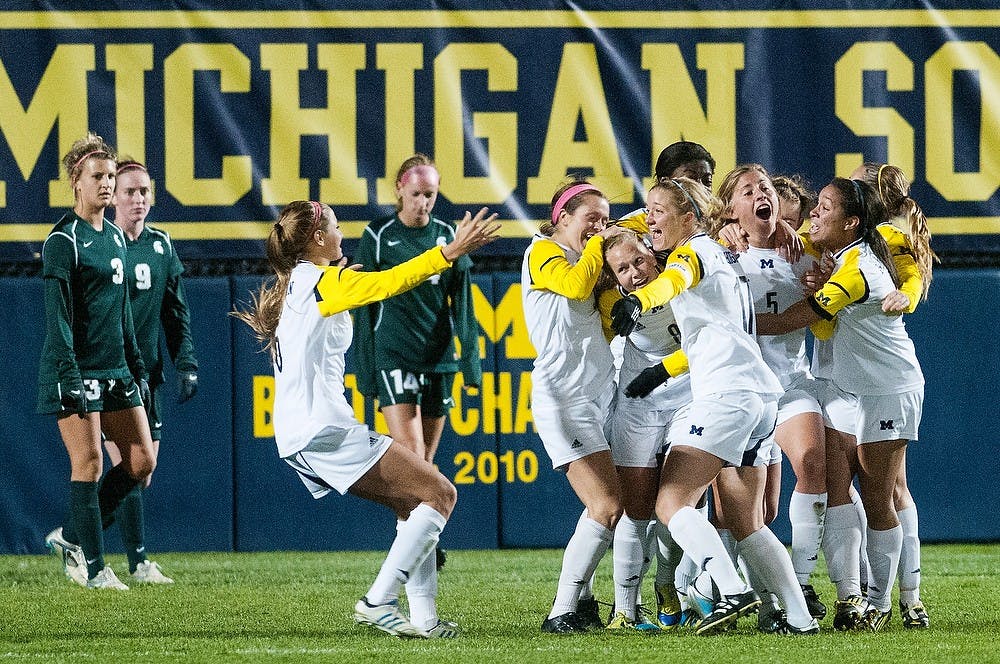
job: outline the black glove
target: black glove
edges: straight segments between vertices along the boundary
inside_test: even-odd
[[[142,402],[143,407],[149,417],[152,406],[152,396],[148,381],[144,378],[138,378],[136,382]]]
[[[654,389],[668,380],[669,376],[668,372],[662,363],[658,363],[645,369],[628,384],[625,389],[625,396],[631,398],[643,398],[649,395]]]
[[[69,386],[60,383],[60,401],[63,411],[74,413],[83,417],[86,413],[86,401],[85,390],[81,380],[77,380]]]
[[[178,394],[177,403],[182,404],[195,396],[198,390],[198,378],[196,373],[190,372],[178,374]]]
[[[635,327],[641,312],[641,305],[638,299],[633,295],[628,295],[614,304],[611,310],[611,328],[619,336],[627,336]]]

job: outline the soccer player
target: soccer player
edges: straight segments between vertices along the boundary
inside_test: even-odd
[[[811,214],[810,237],[815,246],[834,253],[835,271],[823,288],[780,313],[758,314],[759,334],[779,334],[836,317],[836,324],[828,347],[832,345],[831,379],[822,397],[826,427],[840,433],[828,445],[828,490],[840,496],[839,505],[847,494],[856,466],[867,518],[867,548],[871,569],[867,602],[861,597],[858,550],[863,526],[856,517],[836,521],[837,536],[828,538],[834,548],[826,557],[837,586],[838,598],[835,628],[883,630],[891,616],[891,590],[897,574],[903,532],[894,507],[893,493],[908,440],[916,440],[922,409],[924,379],[901,317],[884,315],[884,298],[898,290],[900,281],[889,248],[877,227],[887,218],[886,210],[875,190],[864,181],[836,178],[820,192],[818,205]]]
[[[649,530],[656,527],[653,512],[659,481],[659,466],[669,443],[668,432],[672,423],[679,420],[678,412],[692,400],[685,356],[680,351],[680,333],[670,306],[662,306],[642,316],[640,324],[625,340],[620,378],[607,432],[612,454],[621,482],[624,512],[615,529],[613,547],[615,594],[615,613],[607,628],[652,631],[657,627],[676,628],[680,620],[681,608],[674,584],[674,574],[682,553],[665,531],[658,531],[666,557],[656,572],[667,580],[655,587],[658,603],[658,624],[648,623],[637,611],[638,594],[649,555]],[[626,231],[604,242],[605,272],[613,286],[600,292],[598,299],[603,321],[610,324],[610,309],[617,300],[656,278],[661,269],[650,247],[634,232]]]
[[[809,580],[818,559],[827,504],[824,427],[817,383],[809,372],[805,328],[782,335],[757,338],[764,360],[781,381],[784,393],[779,402],[775,441],[790,462],[797,479],[788,508],[792,531],[792,563],[812,616],[821,620],[827,612]],[[814,262],[814,256],[805,253],[799,261],[788,262],[778,250],[777,226],[781,201],[768,173],[760,164],[748,164],[736,168],[727,175],[720,186],[719,195],[726,207],[726,217],[734,219],[747,235],[749,249],[738,254],[740,264],[749,281],[756,311],[778,313],[801,300],[804,294],[801,279]],[[764,596],[764,604],[758,612],[758,625],[766,632],[780,626],[780,619],[774,619],[778,608]],[[780,488],[780,458],[778,454],[777,463],[768,466],[768,491],[776,501]],[[775,511],[765,515],[765,524],[773,520]],[[801,225],[797,220],[788,220],[792,228]]]
[[[532,373],[532,414],[540,437],[554,468],[563,472],[585,509],[565,550],[554,605],[540,628],[547,633],[577,633],[602,627],[593,597],[581,608],[581,589],[588,583],[610,543],[622,509],[620,484],[603,429],[614,393],[612,355],[603,334],[593,292],[603,265],[602,248],[604,240],[622,232],[617,226],[608,227],[610,204],[598,189],[585,181],[574,181],[559,187],[552,198],[551,221],[545,220],[524,254],[521,280],[522,300],[529,336],[537,353]]]
[[[120,501],[152,472],[156,460],[143,403],[149,400],[147,374],[136,339],[125,278],[126,244],[124,233],[104,217],[105,209],[112,203],[116,177],[116,151],[92,132],[74,143],[62,160],[74,193],[74,208],[58,221],[43,244],[42,253],[46,319],[46,329],[39,369],[37,412],[54,415],[70,460],[70,513],[65,523],[45,536],[48,548],[61,551],[64,571],[71,580],[89,588],[128,590],[104,560],[103,527],[110,523]],[[102,430],[114,441],[125,461],[112,468],[100,482],[103,458],[101,443]]]
[[[294,201],[283,208],[267,239],[266,250],[277,279],[262,286],[250,309],[233,313],[249,325],[271,353],[275,377],[274,430],[279,455],[293,468],[315,499],[336,489],[392,508],[401,523],[374,583],[354,607],[355,621],[404,638],[453,638],[459,633],[456,623],[438,619],[434,608],[434,624],[416,625],[397,608],[402,584],[415,578],[436,592],[436,569],[431,555],[458,497],[455,487],[426,459],[386,436],[375,433],[357,421],[344,393],[345,354],[354,336],[349,310],[400,294],[449,268],[457,259],[495,239],[500,226],[484,207],[474,217],[467,212],[449,243],[433,247],[397,267],[381,272],[359,272],[346,268],[341,246],[342,236],[336,216],[328,206],[312,201]]]
[[[681,344],[690,365],[693,400],[680,433],[674,438],[664,462],[656,505],[656,517],[667,526],[672,537],[700,567],[709,571],[721,594],[710,613],[695,624],[699,635],[721,631],[761,603],[740,577],[714,527],[693,507],[710,483],[718,477],[734,537],[738,540],[737,551],[782,599],[787,615],[779,633],[815,634],[819,627],[809,614],[795,578],[787,551],[761,520],[765,472],[763,465],[768,457],[782,388],[777,378],[764,363],[753,335],[753,304],[747,280],[735,256],[706,234],[718,220],[721,205],[704,186],[686,178],[661,180],[647,194],[648,218],[654,250],[671,252],[660,277],[622,299],[612,308],[612,329],[623,336],[633,331],[641,314],[670,302],[681,334]],[[722,468],[734,466],[730,484],[722,487]]]
[[[183,268],[168,234],[145,223],[153,199],[151,179],[144,165],[130,158],[118,161],[114,204],[115,208],[115,224],[125,233],[127,250],[125,276],[128,286],[137,341],[150,376],[151,401],[148,410],[154,460],[157,456],[161,439],[160,398],[159,388],[164,380],[163,372],[164,360],[161,350],[161,330],[177,374],[179,403],[184,403],[197,393],[198,367],[190,332],[190,316],[181,279]],[[130,574],[133,580],[140,583],[168,584],[174,581],[164,574],[158,563],[148,560],[145,547],[143,493],[152,480],[150,475],[126,496],[116,511],[116,518],[126,552]],[[117,446],[105,439],[105,447],[113,466],[122,462]]]

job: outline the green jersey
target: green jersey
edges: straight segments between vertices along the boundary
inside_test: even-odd
[[[382,369],[404,369],[414,372],[463,373],[465,384],[478,386],[481,382],[478,330],[471,299],[471,258],[463,256],[440,275],[434,275],[412,290],[355,311],[355,338],[354,351],[359,389],[366,394],[375,395],[374,373]],[[408,227],[395,215],[372,222],[362,233],[353,262],[362,264],[364,270],[384,270],[400,264],[436,246],[444,246],[455,238],[455,224],[434,218],[424,227]],[[460,344],[461,352],[456,349],[455,336]]]
[[[39,385],[58,383],[74,384],[83,378],[100,379],[147,378],[135,338],[127,287],[125,283],[126,246],[124,233],[108,220],[103,220],[103,228],[99,231],[70,211],[55,225],[43,245],[42,256],[45,288],[46,332],[39,368]]]
[[[177,372],[194,373],[198,371],[190,330],[190,313],[184,294],[181,278],[183,267],[166,232],[145,224],[142,233],[134,240],[127,240],[126,276],[128,281],[136,338],[153,386],[163,383],[163,359],[161,336],[165,339],[167,350]]]

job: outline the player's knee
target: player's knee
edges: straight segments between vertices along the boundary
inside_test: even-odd
[[[599,523],[610,530],[614,529],[620,519],[623,512],[623,508],[621,500],[614,496],[608,496],[592,502],[594,504],[587,504],[588,517]]]
[[[446,517],[450,516],[457,502],[458,495],[456,487],[441,474],[435,488],[435,494],[433,498],[432,503],[436,509]]]

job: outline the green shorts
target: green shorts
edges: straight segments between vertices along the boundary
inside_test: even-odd
[[[451,392],[454,381],[454,373],[439,373],[435,372],[417,373],[401,369],[377,370],[378,399],[380,407],[406,403],[420,405],[422,415],[429,417],[444,417],[455,404]]]
[[[87,412],[113,412],[142,406],[140,391],[133,378],[130,376],[124,379],[92,378],[83,377],[83,381]],[[41,414],[59,414],[67,411],[61,404],[61,394],[65,386],[59,383],[39,384],[37,412]]]

